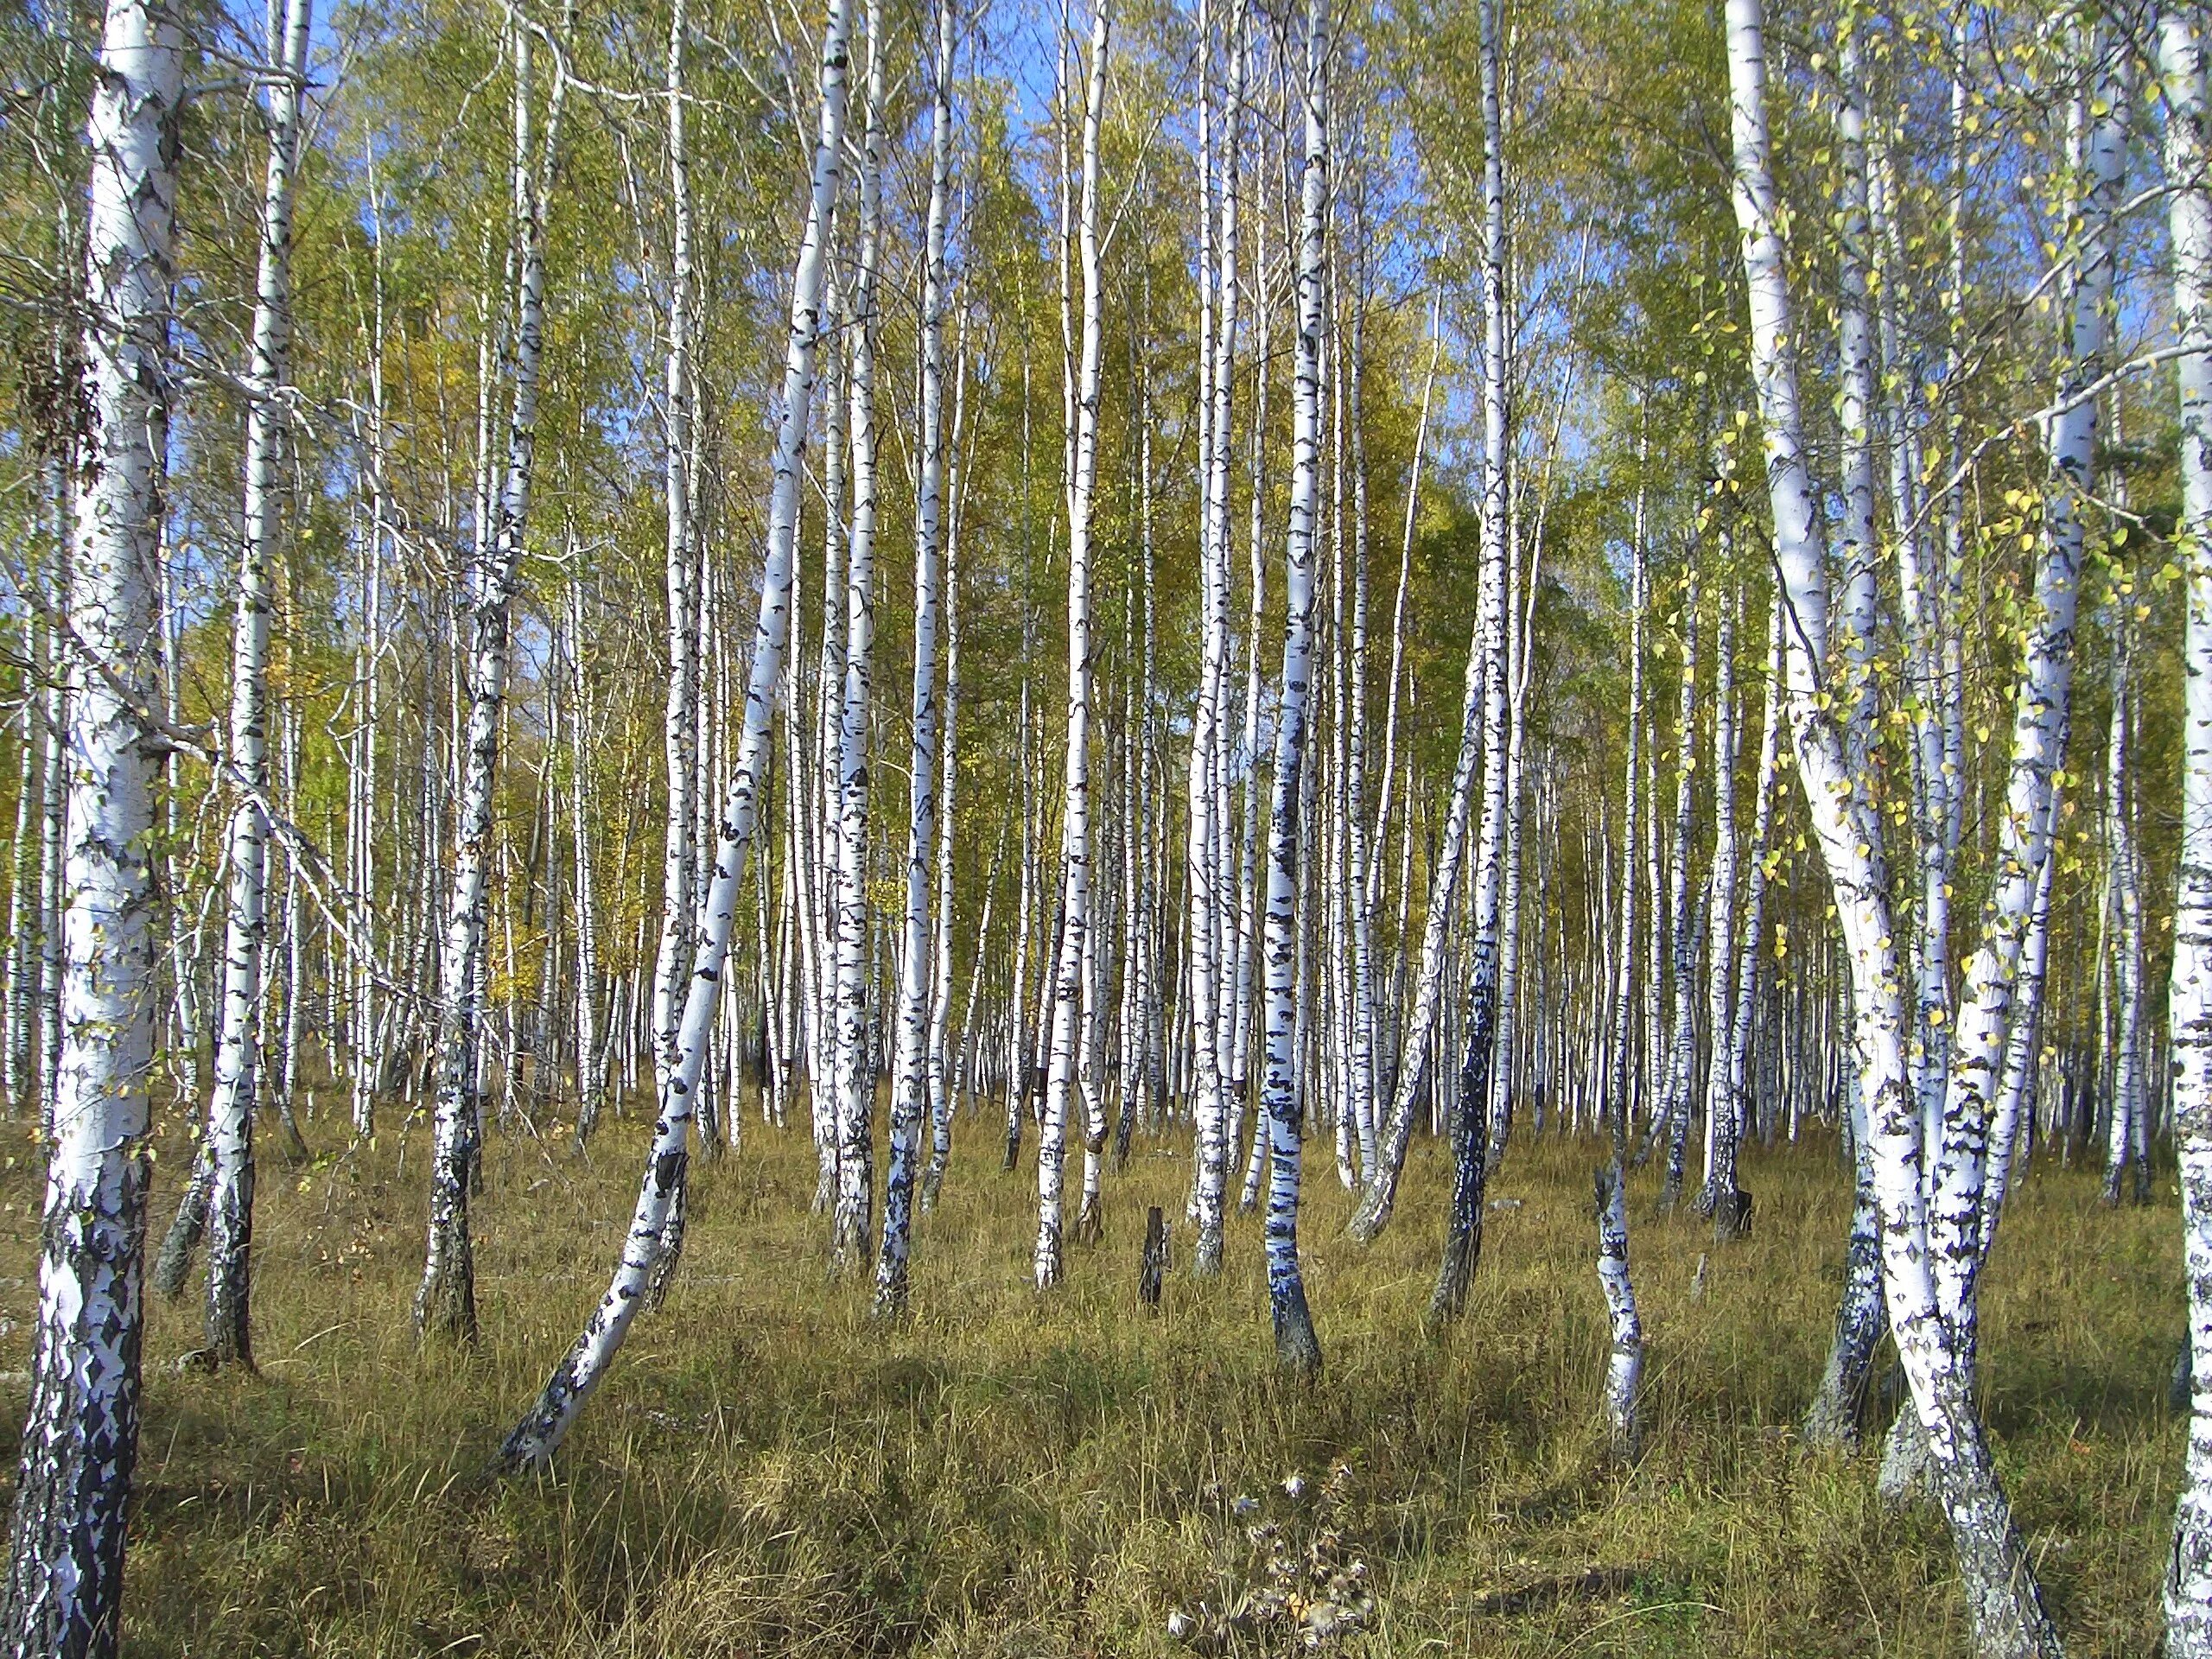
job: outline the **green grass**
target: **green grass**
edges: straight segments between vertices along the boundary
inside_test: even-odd
[[[480,1471],[605,1284],[633,1195],[643,1133],[634,1116],[602,1135],[588,1165],[554,1146],[494,1135],[477,1214],[482,1341],[474,1352],[416,1349],[408,1313],[422,1251],[423,1135],[304,1170],[264,1154],[255,1290],[259,1376],[177,1374],[199,1332],[197,1301],[153,1308],[125,1619],[133,1655],[1141,1655],[1173,1652],[1168,1615],[1234,1596],[1255,1570],[1235,1498],[1250,1494],[1300,1542],[1322,1522],[1278,1483],[1349,1465],[1340,1551],[1370,1564],[1375,1622],[1343,1650],[1377,1655],[1959,1655],[1967,1639],[1938,1519],[1884,1511],[1872,1462],[1807,1457],[1793,1433],[1826,1350],[1849,1193],[1829,1142],[1751,1155],[1756,1235],[1713,1257],[1703,1300],[1689,1297],[1705,1227],[1653,1216],[1654,1174],[1636,1181],[1630,1256],[1648,1335],[1646,1453],[1632,1471],[1605,1468],[1595,1417],[1605,1337],[1588,1205],[1589,1147],[1522,1142],[1492,1190],[1523,1206],[1492,1212],[1467,1319],[1440,1338],[1422,1329],[1446,1181],[1441,1147],[1418,1141],[1395,1226],[1365,1250],[1341,1236],[1349,1206],[1322,1145],[1309,1147],[1305,1230],[1309,1288],[1328,1364],[1310,1390],[1274,1375],[1255,1221],[1233,1223],[1228,1273],[1211,1284],[1171,1275],[1162,1316],[1147,1318],[1134,1294],[1146,1204],[1179,1216],[1189,1166],[1182,1147],[1142,1147],[1109,1187],[1105,1243],[1071,1249],[1070,1281],[1041,1299],[1027,1287],[1034,1176],[999,1174],[994,1126],[965,1121],[943,1202],[917,1240],[912,1319],[888,1330],[868,1318],[866,1287],[830,1282],[806,1134],[748,1125],[740,1156],[695,1172],[693,1223],[681,1275],[662,1314],[643,1319],[550,1479],[488,1484]],[[2007,1217],[1986,1290],[1985,1366],[2001,1464],[2071,1654],[2148,1655],[2183,1430],[2164,1408],[2165,1371],[2183,1322],[2171,1183],[2152,1211],[2102,1211],[2092,1174],[2038,1166]],[[36,1148],[10,1128],[0,1225],[18,1276],[35,1273]],[[32,1280],[0,1280],[0,1412],[20,1423]],[[167,1145],[153,1225],[166,1224],[185,1147]],[[1268,1634],[1236,1651],[1295,1651]]]

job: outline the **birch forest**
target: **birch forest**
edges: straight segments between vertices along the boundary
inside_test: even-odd
[[[2212,16],[2192,0],[0,0],[0,1423],[17,1425],[0,1643],[8,1656],[2212,1656]]]

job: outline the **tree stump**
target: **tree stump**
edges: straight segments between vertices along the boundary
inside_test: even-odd
[[[1167,1264],[1167,1231],[1161,1206],[1153,1205],[1148,1208],[1139,1284],[1139,1297],[1148,1312],[1157,1314],[1160,1306],[1163,1279]]]

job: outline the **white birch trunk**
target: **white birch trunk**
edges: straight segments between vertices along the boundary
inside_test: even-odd
[[[2171,991],[2173,1134],[2179,1161],[2190,1335],[2190,1417],[2187,1454],[2164,1587],[2167,1652],[2176,1659],[2212,1656],[2212,188],[2208,188],[2208,111],[2203,35],[2199,8],[2175,4],[2163,9],[2159,20],[2160,67],[2168,103],[2164,141],[2177,332],[2194,350],[2177,359],[2183,512],[2177,535],[2187,569],[2185,749],[2180,868]]]
[[[2080,397],[2049,431],[2051,463],[2033,594],[2024,621],[2023,667],[2015,703],[2004,808],[1999,818],[1994,874],[1982,912],[1982,941],[1967,963],[1938,1135],[1930,1147],[1929,1239],[1939,1310],[1971,1383],[1977,1346],[1977,1284],[1987,1243],[1981,1232],[1990,1131],[2010,1023],[2019,1009],[2018,973],[2043,864],[2049,855],[2069,715],[2075,611],[2098,423],[2098,399]],[[2126,155],[2127,89],[2113,31],[2085,26],[2080,41],[2086,85],[2074,114],[2081,226],[2078,268],[2070,295],[2065,391],[2071,395],[2098,378],[2108,364],[2114,270],[2113,219]]]
[[[858,264],[853,294],[849,423],[852,473],[852,505],[846,550],[846,632],[842,709],[840,725],[835,939],[836,1185],[833,1217],[833,1262],[839,1269],[865,1269],[872,1255],[874,1056],[869,1038],[869,963],[867,950],[868,747],[874,634],[873,586],[878,439],[875,425],[874,383],[884,77],[879,0],[867,4],[867,116],[861,156]]]
[[[1429,1306],[1431,1319],[1456,1319],[1463,1312],[1480,1252],[1486,1185],[1492,1075],[1497,1058],[1500,901],[1505,821],[1508,728],[1505,640],[1507,618],[1509,389],[1511,370],[1506,314],[1503,130],[1500,99],[1502,43],[1499,0],[1477,0],[1484,134],[1482,289],[1484,334],[1482,559],[1477,629],[1471,653],[1483,661],[1483,800],[1471,890],[1472,925],[1458,1113],[1453,1125],[1454,1180],[1440,1269]]]
[[[594,868],[590,763],[594,737],[588,686],[581,654],[585,626],[583,589],[580,582],[572,583],[569,595],[570,665],[575,684],[571,744],[573,851],[576,938],[576,1035],[577,1139],[580,1146],[588,1141],[597,1123],[603,1090],[603,1064],[599,1022],[599,983],[596,891]]]
[[[939,830],[937,839],[937,912],[929,1038],[928,1080],[931,1146],[919,1198],[925,1212],[932,1207],[950,1157],[950,1119],[957,1106],[956,1062],[946,1053],[954,991],[953,944],[954,903],[953,842],[957,792],[957,732],[960,691],[960,641],[957,595],[957,552],[963,469],[961,447],[965,428],[967,353],[964,333],[955,370],[953,408],[946,448],[945,526],[943,538],[942,577],[946,665],[941,746]],[[975,984],[981,980],[980,958],[988,947],[988,919],[998,861],[995,849],[977,936],[978,969],[971,976],[970,1007]]]
[[[1922,1173],[1921,1116],[1906,1069],[1905,1020],[1878,816],[1850,753],[1864,747],[1865,708],[1821,696],[1819,686],[1830,638],[1827,576],[1814,529],[1812,486],[1803,454],[1792,320],[1770,162],[1761,0],[1728,0],[1726,10],[1734,156],[1734,198],[1750,302],[1750,353],[1759,403],[1777,556],[1792,625],[1788,631],[1788,699],[1804,798],[1827,870],[1851,965],[1857,1045],[1882,1233],[1885,1294],[1898,1351],[1936,1463],[1971,1618],[1983,1652],[2003,1658],[2056,1653],[2057,1645],[1973,1406],[1967,1374],[1938,1307]]]
[[[289,372],[292,199],[310,25],[310,0],[289,0],[270,47],[269,148],[262,214],[245,451],[244,506],[232,652],[228,759],[246,796],[234,806],[229,833],[230,886],[226,916],[221,1020],[207,1131],[212,1181],[208,1203],[208,1283],[206,1357],[213,1363],[252,1362],[250,1332],[251,1250],[254,1183],[253,1128],[257,1063],[252,1029],[265,933],[267,747],[267,664],[270,602],[270,567],[279,525],[281,462],[285,416],[281,402]]]
[[[1631,522],[1630,543],[1628,737],[1624,768],[1623,827],[1617,896],[1618,922],[1607,931],[1611,955],[1609,1058],[1601,1108],[1609,1122],[1615,1168],[1624,1166],[1636,1073],[1631,1051],[1639,887],[1635,871],[1639,823],[1643,692],[1644,626],[1648,602],[1648,575],[1645,542],[1646,486],[1641,474],[1648,458],[1648,444],[1639,439],[1639,483]],[[1646,997],[1656,995],[1656,987],[1649,987]]]
[[[929,1090],[929,1043],[934,984],[931,962],[930,874],[937,822],[937,633],[944,486],[944,293],[951,117],[953,24],[950,0],[938,0],[931,119],[931,177],[922,292],[920,446],[916,512],[915,636],[910,776],[910,819],[906,861],[905,906],[899,951],[901,968],[882,1239],[877,1269],[874,1306],[880,1315],[897,1315],[905,1307],[919,1135]]]
[[[797,514],[821,332],[824,241],[838,182],[846,114],[849,25],[847,0],[832,0],[825,22],[819,72],[819,111],[808,211],[794,270],[769,509],[766,566],[753,649],[744,725],[734,771],[723,803],[714,877],[702,907],[702,925],[672,1066],[662,1090],[643,1181],[619,1265],[606,1294],[531,1409],[502,1444],[499,1463],[510,1470],[547,1465],[626,1335],[658,1255],[670,1205],[683,1178],[693,1096],[709,1052],[737,896],[754,829],[791,618],[790,605]]]
[[[543,342],[545,273],[543,223],[566,79],[556,61],[540,176],[531,177],[528,34],[517,29],[514,167],[518,215],[516,321],[511,370],[514,389],[505,479],[492,515],[488,549],[480,545],[465,601],[469,635],[468,709],[449,901],[442,942],[438,1079],[427,1260],[414,1306],[417,1332],[474,1341],[476,1325],[469,1201],[480,1137],[478,1071],[486,915],[486,868],[492,849],[493,797],[510,655],[510,626],[533,479],[540,359]]]
[[[652,990],[653,1061],[658,1082],[670,1062],[673,1028],[693,925],[694,832],[702,755],[697,699],[698,563],[691,525],[691,484],[687,464],[691,429],[691,353],[692,216],[684,81],[687,10],[685,0],[672,0],[666,66],[667,160],[672,227],[664,392],[664,488],[666,523],[667,676],[664,730],[666,793],[660,929]]]
[[[1707,1025],[1710,1049],[1707,1085],[1704,1176],[1698,1208],[1716,1217],[1716,1236],[1735,1236],[1739,1230],[1734,1169],[1725,1189],[1718,1184],[1719,1146],[1725,1138],[1732,1143],[1738,1105],[1732,1082],[1735,1074],[1732,976],[1736,964],[1737,893],[1738,878],[1735,789],[1738,710],[1734,682],[1735,633],[1741,591],[1732,584],[1719,605],[1715,646],[1714,720],[1713,741],[1714,841],[1709,882],[1707,995]],[[1732,550],[1725,534],[1720,543],[1724,571]]]
[[[1233,1027],[1230,1085],[1242,1106],[1250,1097],[1249,1074],[1259,892],[1259,798],[1256,766],[1262,696],[1261,640],[1264,594],[1264,460],[1268,420],[1269,305],[1263,252],[1256,242],[1265,220],[1255,216],[1253,257],[1255,296],[1253,410],[1249,426],[1249,505],[1248,555],[1248,652],[1242,752],[1246,760],[1247,775],[1239,851]],[[1262,1115],[1255,1113],[1250,1143],[1253,1149],[1239,1213],[1249,1213],[1256,1203],[1259,1161],[1267,1135]],[[1237,1154],[1233,1141],[1225,1150],[1230,1158]]]
[[[1205,340],[1207,417],[1203,435],[1202,683],[1192,730],[1192,1003],[1198,1049],[1196,1164],[1191,1216],[1198,1230],[1192,1268],[1202,1276],[1218,1271],[1222,1258],[1224,1202],[1233,1116],[1221,1035],[1235,1008],[1224,1008],[1224,948],[1232,926],[1225,887],[1230,874],[1223,855],[1226,793],[1230,499],[1234,346],[1236,326],[1238,204],[1243,74],[1243,6],[1239,3],[1230,32],[1230,79],[1223,120],[1217,270],[1211,290],[1218,297],[1218,321]],[[1210,210],[1202,192],[1201,217]]]
[[[1077,1078],[1084,957],[1090,922],[1089,709],[1090,685],[1090,565],[1098,420],[1102,303],[1097,200],[1100,135],[1111,20],[1111,0],[1095,0],[1087,63],[1077,230],[1082,291],[1080,358],[1075,370],[1070,435],[1072,458],[1069,483],[1068,734],[1064,779],[1062,928],[1053,965],[1049,1067],[1039,1154],[1039,1229],[1032,1267],[1038,1288],[1048,1288],[1063,1276],[1063,1168],[1071,1092],[1080,1085],[1089,1094],[1089,1078]]]
[[[1432,301],[1429,330],[1430,346],[1408,481],[1396,594],[1393,607],[1391,654],[1386,698],[1383,765],[1376,808],[1373,841],[1376,852],[1365,903],[1371,909],[1379,902],[1382,868],[1397,777],[1398,728],[1406,632],[1406,612],[1417,523],[1421,482],[1441,350],[1442,283],[1437,283]],[[1402,837],[1410,846],[1410,811]]]
[[[1625,1179],[1619,1158],[1596,1172],[1595,1197],[1599,1239],[1598,1273],[1607,1308],[1611,1336],[1605,1392],[1605,1411],[1611,1453],[1618,1461],[1633,1461],[1642,1440],[1638,1407],[1643,1356],[1643,1332],[1629,1268]]]
[[[91,160],[82,334],[87,465],[75,479],[67,611],[70,632],[93,662],[73,661],[67,743],[69,836],[57,1075],[45,1194],[30,1385],[0,1624],[11,1652],[105,1658],[118,1650],[127,1503],[137,1442],[149,1082],[155,1033],[156,899],[151,861],[156,761],[141,713],[158,697],[157,566],[169,381],[168,364],[182,49],[177,20],[153,6],[118,0],[106,11],[86,132]]]
[[[1764,696],[1751,837],[1744,882],[1744,904],[1732,1010],[1730,1014],[1725,1091],[1707,1105],[1713,1120],[1708,1187],[1717,1196],[1737,1190],[1737,1153],[1749,1114],[1748,1062],[1758,1004],[1768,871],[1779,751],[1782,690],[1785,671],[1783,596],[1777,590],[1770,607]]]
[[[1693,1108],[1697,946],[1695,916],[1697,899],[1692,872],[1694,859],[1694,779],[1695,771],[1700,580],[1693,554],[1688,569],[1681,638],[1681,676],[1678,691],[1675,766],[1677,785],[1673,842],[1669,871],[1671,965],[1673,969],[1673,1000],[1661,1104],[1654,1122],[1654,1136],[1666,1136],[1666,1169],[1661,1207],[1671,1208],[1680,1196],[1687,1131]]]
[[[2149,1170],[2143,1157],[2145,1090],[2142,1067],[2144,1037],[2144,922],[2134,822],[2135,792],[2131,773],[2132,673],[2134,587],[2124,554],[2117,558],[2111,579],[2120,587],[2110,607],[2110,687],[2112,709],[2107,747],[2105,810],[2108,841],[2107,882],[2114,918],[2113,956],[2117,1024],[2113,1047],[2112,1103],[2106,1153],[2103,1201],[2109,1206],[2121,1202],[2123,1179],[2133,1171],[2133,1198],[2140,1203],[2149,1197]],[[2028,975],[2024,963],[2013,1027],[2029,1027]]]
[[[1262,1103],[1268,1128],[1270,1170],[1265,1231],[1268,1291],[1278,1361],[1294,1376],[1311,1380],[1323,1361],[1306,1294],[1296,1243],[1300,1188],[1300,1094],[1295,984],[1301,803],[1306,771],[1312,652],[1314,519],[1319,468],[1320,367],[1324,321],[1323,279],[1324,236],[1331,189],[1325,0],[1306,0],[1306,52],[1303,87],[1304,151],[1297,257],[1298,330],[1294,369],[1294,454],[1287,524],[1287,627],[1271,792],[1263,946],[1267,1026]]]
[[[1353,506],[1351,632],[1345,754],[1344,828],[1350,932],[1349,1044],[1350,1109],[1358,1141],[1362,1171],[1372,1169],[1376,1155],[1373,944],[1368,894],[1370,859],[1366,823],[1366,688],[1369,637],[1369,520],[1363,396],[1367,297],[1363,262],[1355,293],[1351,351],[1344,378],[1348,378]],[[1256,724],[1256,695],[1248,704],[1248,728]]]

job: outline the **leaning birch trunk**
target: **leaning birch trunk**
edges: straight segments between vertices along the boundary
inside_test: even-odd
[[[512,376],[514,391],[505,481],[493,510],[489,555],[476,558],[462,608],[469,626],[468,709],[449,902],[442,941],[438,1077],[427,1254],[414,1307],[417,1333],[474,1341],[476,1322],[469,1204],[479,1147],[479,1057],[486,926],[486,869],[492,847],[493,796],[509,662],[511,616],[532,485],[540,360],[544,334],[544,221],[566,78],[556,59],[540,177],[531,178],[528,34],[517,29],[514,165],[518,248]]]
[[[819,72],[820,106],[808,213],[795,266],[769,509],[766,566],[751,661],[745,720],[734,774],[724,802],[712,880],[702,907],[700,931],[673,1062],[664,1085],[638,1202],[613,1279],[576,1341],[501,1448],[499,1464],[508,1470],[547,1465],[621,1345],[654,1265],[670,1205],[683,1176],[694,1092],[709,1052],[724,962],[772,742],[772,722],[789,631],[793,545],[820,332],[825,232],[837,188],[845,124],[849,27],[848,0],[831,0],[825,24]]]
[[[1814,524],[1813,488],[1803,451],[1792,320],[1770,168],[1761,0],[1728,0],[1726,12],[1736,207],[1749,300],[1749,347],[1760,411],[1777,564],[1794,622],[1788,635],[1788,700],[1804,798],[1827,869],[1851,965],[1857,1044],[1882,1232],[1885,1290],[1897,1349],[1936,1464],[1972,1623],[1983,1653],[2001,1656],[2055,1655],[2058,1646],[1969,1395],[1969,1377],[1938,1306],[1922,1178],[1922,1118],[1908,1076],[1904,1039],[1907,1025],[1878,817],[1865,777],[1849,764],[1852,748],[1866,748],[1864,705],[1838,707],[1818,694],[1829,639],[1827,576]]]
[[[1414,1115],[1429,1069],[1445,977],[1446,950],[1481,747],[1487,679],[1486,666],[1478,643],[1470,650],[1460,716],[1459,745],[1440,840],[1431,868],[1413,1012],[1400,1032],[1398,1064],[1388,1111],[1378,1134],[1378,1161],[1366,1180],[1346,1231],[1356,1240],[1371,1243],[1389,1224],[1414,1125]]]
[[[938,0],[931,126],[931,175],[922,301],[920,449],[916,517],[915,635],[910,777],[910,813],[897,1032],[881,1249],[878,1257],[874,1306],[879,1315],[896,1315],[905,1308],[919,1135],[929,1086],[929,1038],[935,987],[931,957],[930,875],[932,846],[938,828],[934,766],[937,747],[937,632],[944,470],[944,291],[951,114],[952,17],[950,0]]]
[[[2115,215],[2126,147],[2126,111],[2129,98],[2116,29],[2083,24],[2084,79],[2076,108],[2078,258],[2068,307],[2066,404],[2047,435],[2051,457],[2033,594],[2023,621],[2023,662],[2012,720],[2011,753],[1990,889],[1982,906],[1982,941],[1967,963],[1932,1172],[1928,1175],[1928,1242],[1939,1311],[1971,1392],[1978,1345],[1977,1288],[1988,1242],[1981,1229],[1988,1177],[1988,1142],[2010,1023],[2024,1011],[2018,978],[2043,865],[2050,854],[2058,782],[2068,728],[2075,612],[2098,428],[2098,398],[2082,394],[2107,367],[2113,319]]]
[[[1032,1266],[1037,1287],[1048,1288],[1063,1276],[1063,1180],[1067,1122],[1077,1077],[1084,946],[1090,925],[1089,701],[1090,684],[1090,564],[1098,418],[1102,299],[1097,205],[1099,143],[1111,17],[1110,0],[1096,0],[1091,27],[1083,129],[1078,239],[1082,290],[1081,345],[1073,401],[1072,464],[1069,483],[1068,733],[1064,781],[1062,927],[1053,961],[1051,1032],[1044,1120],[1039,1130],[1039,1228]],[[1086,1098],[1092,1085],[1087,1075],[1079,1080]]]
[[[168,366],[182,32],[166,10],[117,0],[106,14],[86,133],[91,161],[84,297],[85,467],[74,480],[67,617],[77,646],[66,734],[67,849],[57,1080],[43,1207],[36,1327],[6,1579],[0,1594],[0,1637],[13,1654],[106,1658],[118,1651],[127,1503],[137,1444],[149,1095],[156,1023],[156,901],[151,861],[156,760],[141,712],[154,706],[159,687],[156,588],[169,383]]]
[[[1459,1104],[1452,1128],[1455,1174],[1442,1255],[1429,1306],[1431,1320],[1454,1320],[1463,1313],[1481,1247],[1497,1016],[1501,870],[1506,811],[1508,721],[1505,653],[1507,565],[1509,351],[1505,285],[1505,226],[1498,0],[1477,0],[1484,154],[1482,276],[1484,327],[1484,490],[1478,623],[1471,652],[1483,661],[1483,800],[1471,893],[1473,916]]]
[[[1263,925],[1266,1033],[1262,1100],[1271,1149],[1265,1236],[1268,1290],[1278,1361],[1294,1376],[1312,1379],[1322,1365],[1298,1256],[1300,1115],[1295,988],[1299,851],[1313,661],[1313,542],[1319,466],[1320,358],[1323,328],[1323,243],[1330,188],[1325,0],[1307,0],[1304,97],[1305,152],[1297,259],[1298,331],[1294,358],[1293,469],[1287,530],[1287,618],[1269,812],[1267,903]]]
[[[2176,1659],[2212,1656],[2212,190],[2209,190],[2206,73],[2198,8],[2172,5],[2160,17],[2161,67],[2168,105],[2165,154],[2177,330],[2192,350],[2178,359],[2183,512],[2177,537],[2187,570],[2185,753],[2180,874],[2171,994],[2173,1134],[2179,1161],[2189,1311],[2191,1406],[2184,1479],[2177,1505],[2164,1592],[2167,1652]]]
[[[868,844],[869,707],[872,695],[874,538],[877,512],[874,385],[884,74],[879,0],[869,0],[866,9],[867,114],[861,154],[859,252],[853,299],[849,416],[852,475],[852,509],[847,541],[845,670],[839,741],[835,929],[835,1073],[836,1175],[833,1216],[833,1262],[838,1269],[867,1268],[872,1247],[874,1058],[868,1039]]]
[[[207,1200],[208,1283],[205,1360],[252,1363],[250,1329],[251,1250],[254,1183],[253,1138],[257,1060],[253,1029],[265,931],[267,748],[267,659],[270,628],[270,562],[278,525],[280,459],[284,415],[279,402],[289,372],[289,279],[292,198],[310,24],[311,0],[289,0],[281,15],[281,35],[270,41],[274,72],[269,105],[270,144],[263,209],[245,455],[244,509],[232,652],[229,759],[243,792],[232,817],[221,1021],[207,1132],[211,1179]]]
[[[1387,683],[1383,759],[1372,841],[1375,852],[1365,903],[1371,909],[1379,902],[1397,770],[1399,720],[1409,582],[1418,519],[1421,484],[1441,349],[1441,314],[1444,284],[1433,284],[1429,327],[1429,350],[1408,480],[1396,594],[1393,608],[1390,663]],[[1403,838],[1408,847],[1411,840],[1411,814],[1408,810]]]
[[[1371,906],[1364,902],[1372,857],[1366,834],[1366,693],[1369,622],[1369,528],[1363,397],[1367,298],[1363,270],[1355,298],[1351,355],[1348,372],[1354,513],[1347,730],[1344,739],[1344,879],[1351,938],[1349,1073],[1352,1090],[1349,1109],[1357,1135],[1362,1170],[1372,1169],[1376,1157],[1374,976]],[[1248,733],[1257,727],[1256,674],[1248,703]],[[1255,582],[1254,608],[1256,614],[1260,595]]]

